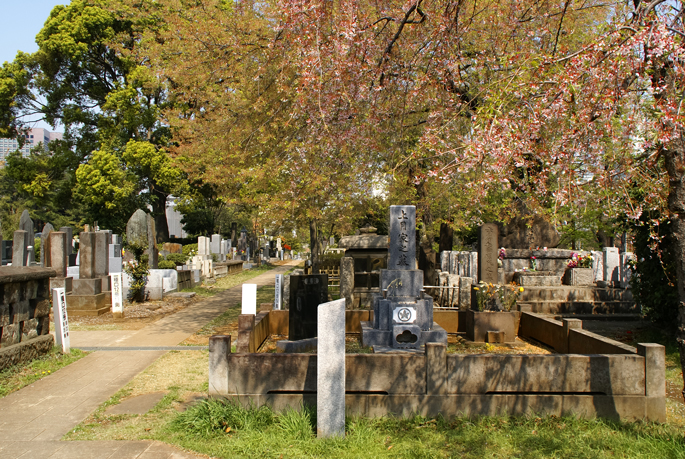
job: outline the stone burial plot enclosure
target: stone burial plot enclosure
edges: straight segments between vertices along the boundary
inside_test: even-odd
[[[50,323],[49,316],[51,307],[49,282],[56,274],[55,270],[37,267],[19,267],[9,266],[0,268],[0,370],[16,364],[34,359],[48,352],[52,349],[54,342],[53,336],[49,333]]]
[[[558,352],[548,355],[448,354],[446,344],[427,343],[421,352],[402,352],[379,354],[346,354],[345,359],[345,405],[347,414],[361,414],[374,417],[390,414],[398,415],[453,416],[546,414],[559,416],[570,414],[586,417],[598,416],[612,419],[665,421],[665,352],[663,346],[655,344],[640,344],[637,349],[581,329],[582,321],[574,319],[561,322],[525,312],[520,315],[518,336],[542,343]],[[287,311],[261,312],[244,322],[238,336],[245,344],[237,346],[238,353],[231,353],[230,336],[215,336],[210,339],[209,396],[239,400],[243,404],[268,405],[280,411],[288,406],[296,409],[303,404],[317,404],[317,354],[256,353],[264,339],[272,334],[283,334],[288,325]],[[435,317],[449,333],[457,333],[458,313],[448,320],[442,315]],[[348,332],[359,330],[359,320],[368,319],[346,310],[347,322],[345,326]]]

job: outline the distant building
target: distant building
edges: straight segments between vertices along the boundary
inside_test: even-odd
[[[20,150],[23,157],[27,157],[32,149],[41,143],[46,152],[49,150],[48,143],[53,140],[58,140],[62,139],[63,133],[57,132],[52,132],[42,128],[32,128],[25,136],[26,141]],[[19,149],[19,143],[17,138],[0,138],[0,166],[4,165],[6,156],[10,153]]]

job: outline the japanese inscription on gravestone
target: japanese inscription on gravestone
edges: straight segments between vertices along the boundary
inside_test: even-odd
[[[415,233],[416,211],[414,206],[390,206],[390,245],[388,255],[388,269],[407,270],[412,270],[416,268],[416,238]]]

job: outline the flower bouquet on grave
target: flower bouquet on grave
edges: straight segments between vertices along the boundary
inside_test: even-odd
[[[506,286],[503,286],[498,289],[498,293],[501,305],[504,311],[511,311],[515,307],[518,298],[520,294],[524,291],[524,287],[512,283]]]
[[[572,252],[571,257],[567,265],[568,268],[592,268],[593,262],[594,260],[591,254],[584,256],[574,252]]]
[[[531,256],[531,271],[537,271],[537,260],[535,256]]]
[[[502,288],[498,285],[481,281],[475,289],[477,302],[479,312],[488,311],[501,311],[501,306],[497,303],[500,296],[499,291]]]

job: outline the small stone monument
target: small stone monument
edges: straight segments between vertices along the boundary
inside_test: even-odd
[[[52,266],[50,260],[51,251],[50,248],[50,240],[49,235],[54,231],[54,227],[49,223],[44,225],[41,235],[40,260],[40,264],[44,267]]]
[[[19,229],[27,232],[29,241],[30,241],[28,245],[33,245],[33,239],[35,234],[34,229],[34,223],[29,214],[28,210],[25,209],[20,216]]]
[[[314,274],[312,275],[293,275],[289,276],[290,280],[289,301],[290,308],[289,319],[289,340],[294,341],[304,339],[313,338],[317,336],[317,309],[320,304],[327,302],[328,298],[328,274]]]
[[[390,349],[418,349],[427,342],[447,343],[447,332],[433,321],[433,299],[423,291],[423,271],[416,269],[416,239],[415,235],[416,219],[415,206],[390,206],[390,221],[389,228],[388,269],[382,269],[380,273],[381,294],[374,297],[374,322],[361,322],[362,330],[362,342],[364,346],[373,346],[375,353]]]
[[[322,438],[335,436],[344,437],[345,431],[345,300],[341,299],[317,305],[317,326],[318,330],[317,349],[317,437]]]
[[[478,281],[495,284],[498,284],[498,266],[497,262],[498,256],[498,228],[496,224],[488,223],[481,226],[479,230],[478,273]]]

